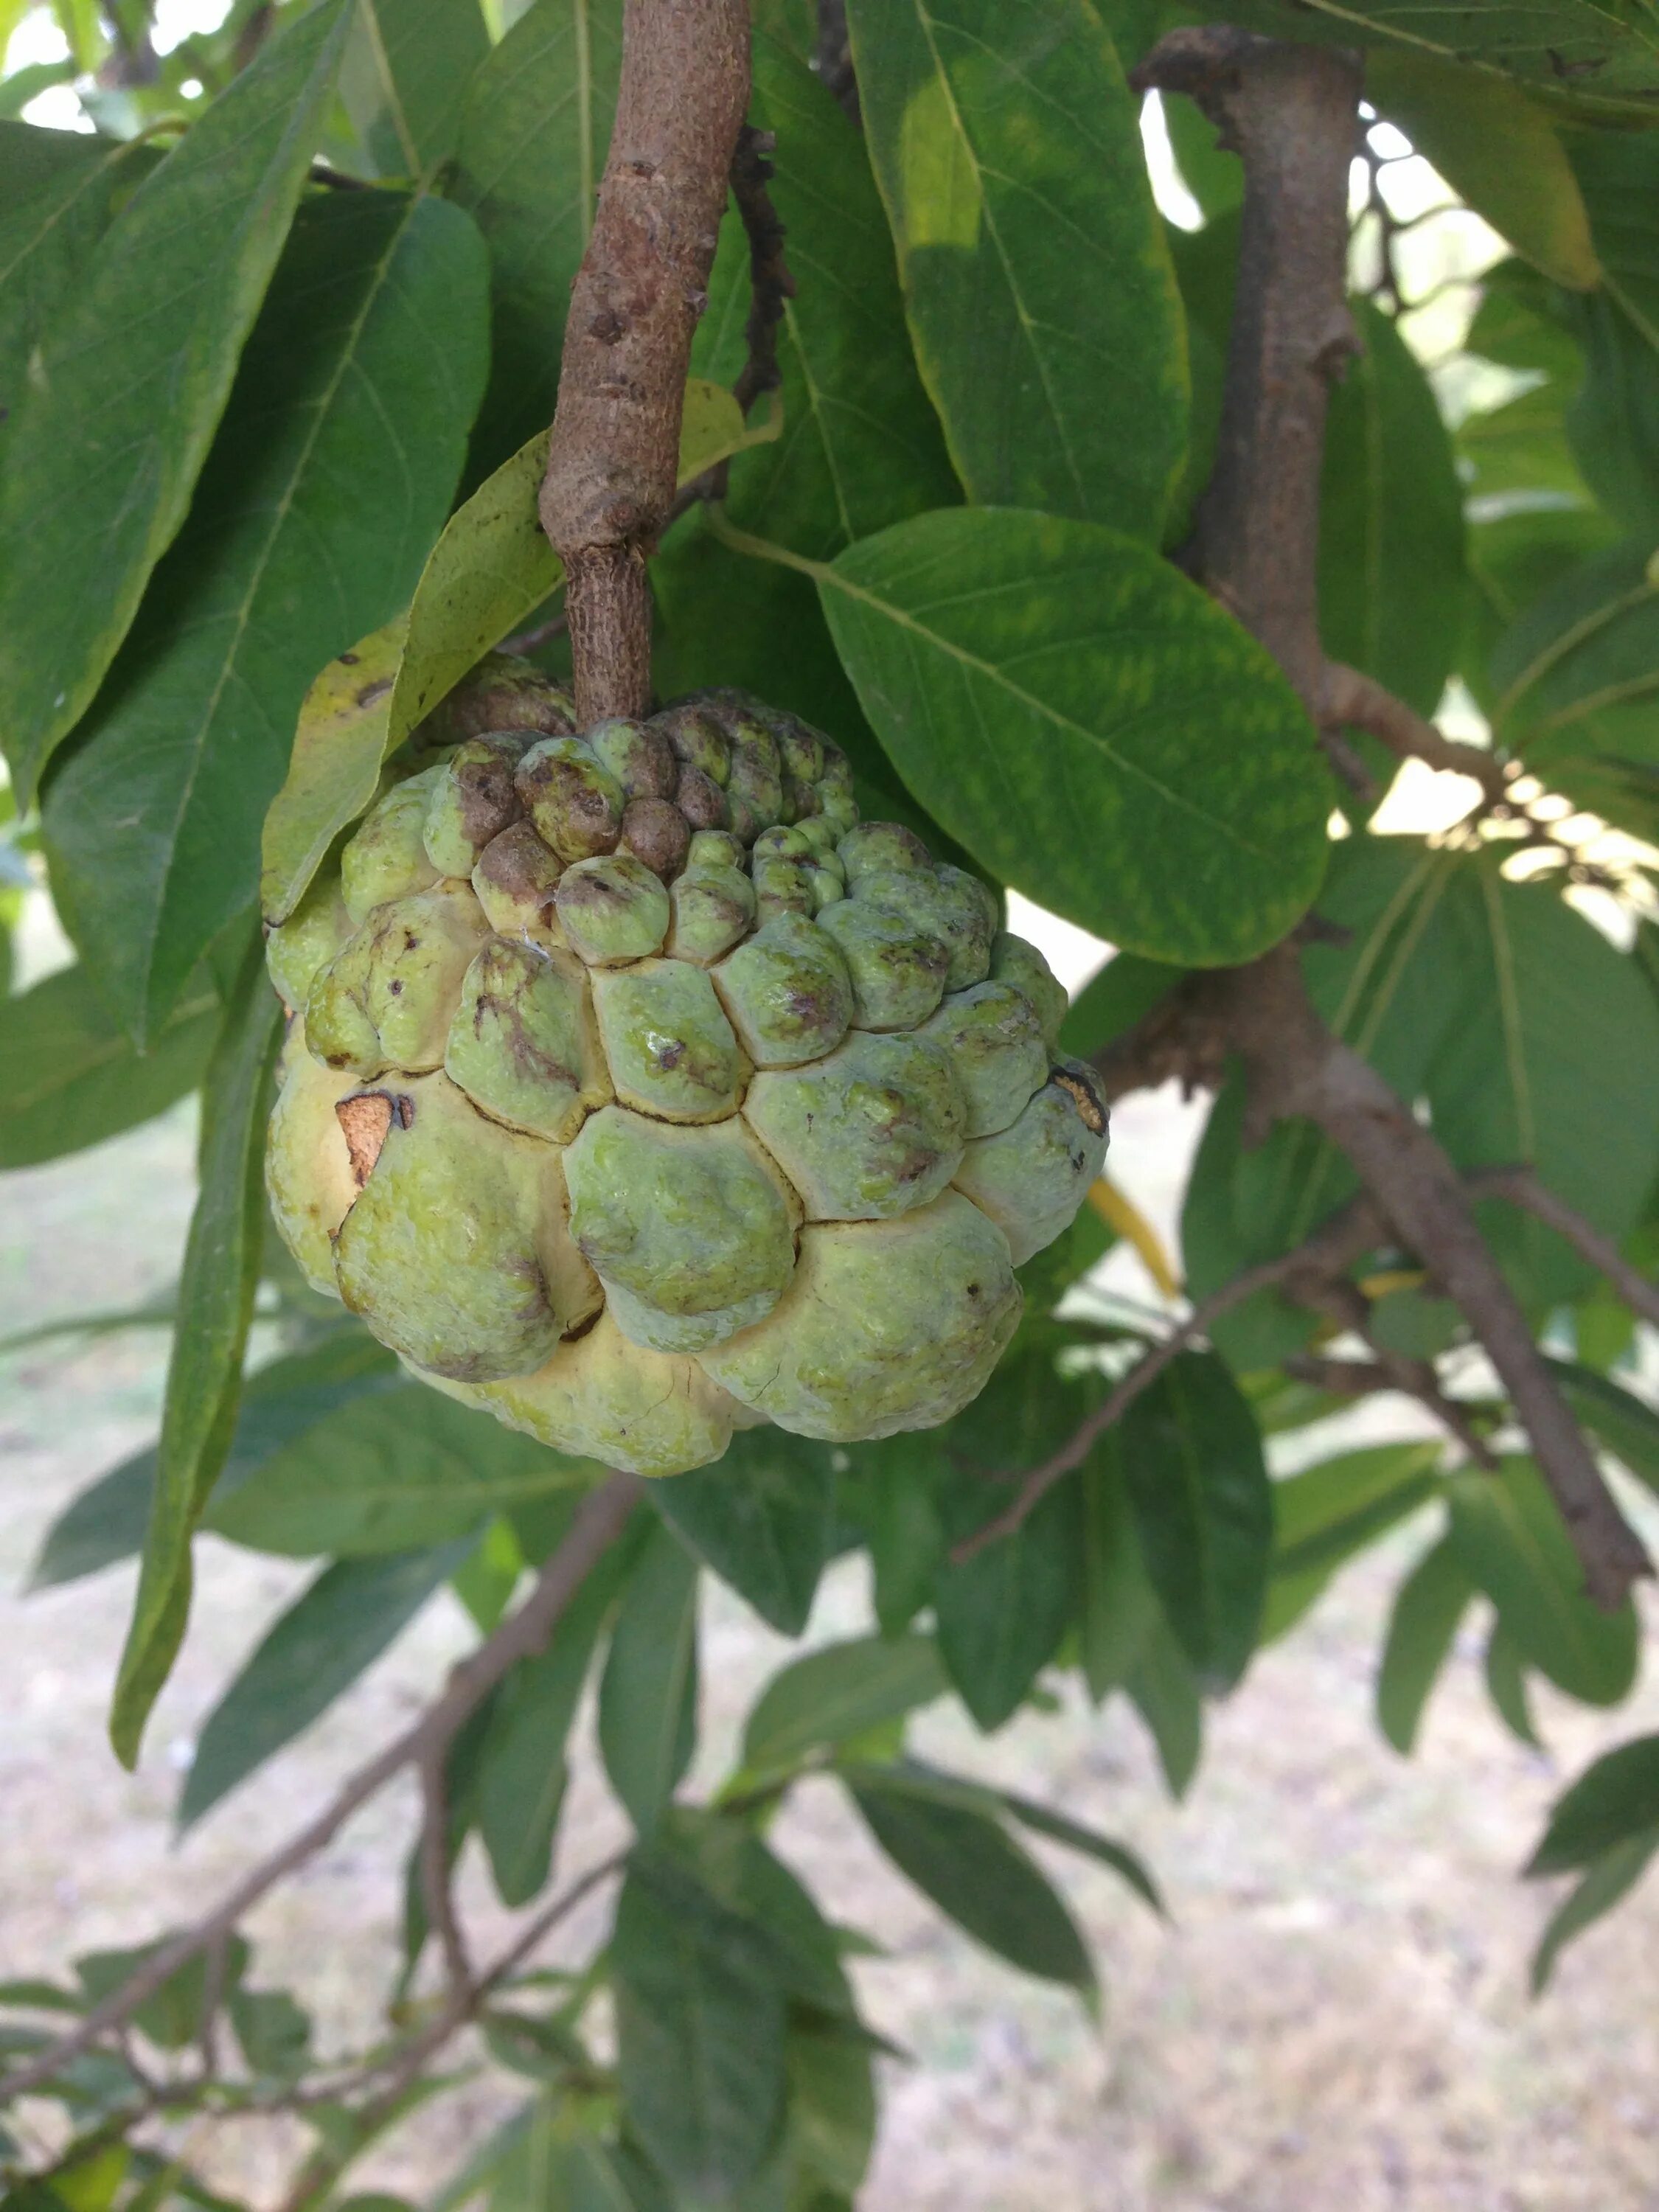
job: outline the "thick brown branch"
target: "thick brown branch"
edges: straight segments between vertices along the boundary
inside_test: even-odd
[[[1478,781],[1488,802],[1505,798],[1508,778],[1503,763],[1488,750],[1449,738],[1434,725],[1371,678],[1343,664],[1328,662],[1324,665],[1320,696],[1320,720],[1328,733],[1351,726],[1375,738],[1399,759],[1417,758],[1434,769],[1466,775]]]
[[[568,1535],[544,1565],[526,1602],[482,1645],[453,1669],[445,1691],[411,1726],[354,1774],[325,1808],[277,1850],[255,1866],[201,1919],[162,1943],[130,1978],[81,2018],[75,2028],[0,2082],[0,2103],[53,2079],[67,2063],[125,2021],[184,1963],[223,1941],[256,1902],[328,1844],[349,1817],[406,1767],[443,1751],[489,1692],[518,1661],[540,1650],[591,1570],[619,1535],[642,1495],[642,1484],[633,1475],[617,1473],[582,1500]]]
[[[582,721],[646,712],[650,700],[650,607],[644,566],[673,504],[684,384],[695,325],[703,309],[732,155],[749,94],[748,0],[625,0],[623,64],[617,112],[592,237],[573,288],[550,458],[539,506],[544,528],[565,566],[578,712]]]

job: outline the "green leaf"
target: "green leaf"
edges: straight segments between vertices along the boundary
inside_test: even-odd
[[[733,462],[727,504],[733,519],[813,556],[829,559],[854,540],[912,514],[956,502],[961,495],[911,352],[893,247],[862,136],[811,70],[775,38],[757,31],[750,121],[777,137],[770,194],[785,229],[796,295],[786,303],[778,342],[785,436]],[[736,209],[726,215],[693,365],[724,384],[734,381],[744,362],[750,293],[749,249]]]
[[[12,422],[26,395],[28,360],[82,280],[92,252],[125,198],[159,158],[154,149],[14,121],[0,121],[0,181],[5,206],[0,216],[0,404]]]
[[[563,1456],[422,1384],[402,1381],[349,1403],[319,1407],[312,1419],[284,1436],[231,1487],[222,1486],[209,1508],[204,1526],[249,1548],[297,1557],[367,1555],[428,1547],[474,1530],[494,1511],[581,1488],[597,1472],[592,1463]]]
[[[273,1361],[246,1378],[234,1433],[210,1504],[210,1510],[296,1436],[356,1396],[403,1382],[395,1358],[361,1330],[343,1328],[312,1348]],[[157,1450],[152,1446],[120,1462],[77,1495],[49,1528],[31,1573],[29,1588],[42,1589],[81,1578],[137,1553],[143,1544],[155,1479]]]
[[[449,506],[486,367],[485,254],[468,219],[439,200],[335,192],[302,204],[248,347],[188,520],[161,565],[109,677],[48,784],[42,822],[55,896],[108,1001],[140,1040],[171,1008],[210,940],[257,893],[260,824],[284,775],[295,723],[313,671],[392,615],[407,599]]]
[[[376,174],[423,179],[454,152],[464,100],[473,73],[490,52],[490,40],[477,0],[362,0],[340,71],[341,98]]]
[[[1461,641],[1467,585],[1462,501],[1451,446],[1428,379],[1389,317],[1363,300],[1353,304],[1362,351],[1330,396],[1318,536],[1320,632],[1328,653],[1371,674],[1425,714],[1434,713]]]
[[[1620,1903],[1646,1869],[1659,1844],[1659,1826],[1612,1848],[1593,1864],[1551,1917],[1534,1954],[1528,1978],[1534,1997],[1541,1995],[1565,1946]]]
[[[1540,270],[1564,286],[1588,291],[1601,276],[1585,207],[1561,133],[1548,110],[1512,84],[1419,52],[1386,51],[1370,58],[1366,77],[1367,96],[1384,116],[1396,124],[1459,197]]]
[[[477,71],[465,100],[450,194],[474,216],[489,246],[493,275],[493,371],[474,441],[471,477],[493,469],[552,419],[571,286],[591,228],[599,182],[605,161],[620,68],[622,9],[617,0],[534,0]]]
[[[670,1814],[657,1841],[637,1849],[632,1863],[641,1877],[712,1945],[749,1960],[789,1996],[817,2012],[851,2022],[856,2017],[852,1993],[842,1958],[842,1934],[829,1924],[799,1881],[751,1831],[746,1820],[703,1808],[678,1808]]]
[[[1120,1428],[1108,1431],[1081,1471],[1083,1524],[1081,1604],[1079,1620],[1079,1656],[1089,1692],[1097,1703],[1125,1683],[1159,1622],[1160,1611],[1138,1541],[1122,1462],[1123,1443]]]
[[[1659,1735],[1649,1735],[1622,1745],[1600,1757],[1555,1802],[1546,1831],[1525,1870],[1529,1876],[1544,1876],[1586,1868],[1604,1853],[1635,1838],[1659,1829]]]
[[[1633,1682],[1638,1656],[1636,1617],[1628,1600],[1614,1613],[1604,1613],[1583,1593],[1583,1571],[1556,1505],[1533,1462],[1510,1457],[1496,1474],[1463,1473],[1448,1478],[1452,1540],[1468,1574],[1492,1600],[1522,1656],[1569,1693],[1593,1705],[1611,1705],[1625,1697]]]
[[[1529,1709],[1525,1662],[1519,1648],[1500,1619],[1495,1620],[1486,1644],[1485,1674],[1487,1691],[1495,1709],[1513,1735],[1533,1749],[1543,1749]]]
[[[186,2048],[199,2034],[209,1990],[209,1960],[204,1954],[184,1961],[137,2009],[132,2017],[145,2035],[162,2049],[175,2051]],[[123,1986],[168,1940],[165,1936],[145,1946],[89,1953],[75,1960],[75,1971],[89,2000],[95,2004]],[[226,1943],[216,1977],[222,1992],[233,1991],[240,1982],[252,1955],[246,1940],[233,1933]]]
[[[675,2189],[695,2202],[726,2203],[763,2164],[783,2127],[786,2081],[784,1997],[766,1960],[744,1943],[714,1942],[635,1868],[623,1885],[609,1955],[616,1996],[618,2071],[629,2126]]]
[[[1134,1401],[1123,1419],[1122,1462],[1141,1553],[1168,1620],[1202,1681],[1219,1688],[1231,1687],[1241,1677],[1256,1644],[1273,1542],[1273,1509],[1260,1436],[1254,1418],[1224,1364],[1212,1353],[1183,1352]]]
[[[1264,651],[1196,587],[1145,550],[1111,531],[1033,514],[963,510],[925,515],[855,544],[817,579],[831,631],[867,714],[910,789],[993,875],[1099,936],[1158,960],[1207,963],[1242,960],[1278,939],[1313,896],[1324,864],[1329,793],[1299,706]]]
[[[652,1493],[663,1516],[690,1548],[776,1630],[793,1637],[805,1628],[822,1572],[830,1557],[834,1531],[834,1457],[829,1447],[767,1427],[738,1433],[718,1464],[678,1477]]]
[[[1376,1708],[1379,1728],[1390,1744],[1404,1756],[1412,1753],[1431,1692],[1449,1654],[1464,1613],[1475,1594],[1475,1586],[1449,1534],[1435,1543],[1401,1584],[1395,1602],[1376,1683]]]
[[[238,1986],[230,1992],[228,2008],[237,2039],[253,2073],[284,2081],[295,2079],[313,2063],[311,2049],[312,2022],[309,2015],[286,1990],[254,1990]]]
[[[0,1000],[0,1169],[36,1165],[96,1145],[159,1115],[200,1085],[221,1024],[223,1012],[209,975],[198,973],[141,1055],[111,1018],[86,966],[77,965],[54,973],[16,996]]]
[[[341,0],[325,0],[280,31],[149,175],[96,246],[70,308],[55,319],[8,444],[9,464],[0,493],[0,542],[10,550],[0,569],[0,715],[19,792],[32,798],[44,762],[85,709],[131,621],[151,569],[179,527],[229,390],[238,356],[277,258],[332,87],[349,12]]]
[[[876,1618],[884,1638],[899,1638],[928,1601],[946,1548],[946,1537],[936,1492],[942,1449],[938,1436],[912,1432],[866,1444],[857,1455],[845,1491],[846,1510],[866,1537],[873,1580]]]
[[[1659,224],[1654,205],[1659,189],[1659,158],[1645,133],[1631,138],[1580,133],[1569,143],[1573,166],[1582,186],[1603,278],[1596,290],[1564,303],[1565,319],[1584,349],[1585,372],[1581,387],[1568,408],[1567,428],[1586,479],[1607,510],[1651,542],[1659,524]]]
[[[1434,1441],[1364,1447],[1275,1481],[1271,1487],[1274,1522],[1274,1550],[1261,1640],[1264,1644],[1285,1633],[1315,1602],[1342,1565],[1435,1495],[1440,1448]]]
[[[1196,1771],[1202,1749],[1202,1715],[1196,1676],[1168,1623],[1160,1619],[1146,1638],[1124,1684],[1153,1738],[1168,1788],[1177,1799],[1183,1797]]]
[[[1646,117],[1659,84],[1659,20],[1646,2],[1617,10],[1599,0],[1441,0],[1425,5],[1422,0],[1229,0],[1222,13],[1272,35],[1344,45],[1386,43],[1511,76],[1555,93],[1570,87],[1573,102],[1589,109],[1612,108]]]
[[[459,1565],[470,1546],[465,1540],[439,1548],[380,1559],[341,1562],[326,1568],[270,1628],[204,1723],[178,1808],[178,1827],[186,1829],[315,1721],[382,1654]]]
[[[1167,1917],[1161,1894],[1142,1861],[1127,1847],[1042,1804],[1012,1792],[999,1792],[1001,1803],[1013,1817],[1028,1828],[1093,1859],[1118,1874],[1156,1913]]]
[[[1031,508],[1117,527],[1156,544],[1185,447],[1186,376],[1178,298],[1150,191],[1134,99],[1097,15],[1080,0],[1031,0],[1016,10],[984,0],[853,0],[848,9],[868,142],[896,240],[919,360],[960,477],[979,504]]]
[[[689,1764],[696,1744],[698,1690],[697,1613],[699,1571],[696,1560],[667,1528],[653,1529],[629,1582],[613,1632],[599,1697],[599,1737],[607,1778],[641,1836],[653,1831]]]
[[[871,1769],[860,1771],[852,1784],[854,1802],[882,1850],[933,1903],[984,1946],[1027,1972],[1091,1992],[1096,1985],[1094,1971],[1073,1920],[1043,1873],[1000,1824],[958,1792],[916,1775]]]
[[[844,2194],[848,2205],[863,2181],[874,2142],[878,2109],[872,2050],[865,2040],[850,2033],[842,2025],[799,2018],[790,2023],[786,2055],[789,2099],[787,2146],[794,2166]],[[823,2194],[811,2198],[814,2212],[828,2212]]]
[[[187,1239],[179,1284],[179,1319],[167,1382],[155,1492],[137,1598],[118,1676],[110,1723],[112,1744],[125,1765],[134,1764],[145,1722],[182,1640],[191,1601],[191,1538],[231,1443],[240,1397],[241,1369],[258,1276],[264,1219],[263,1146],[282,1026],[281,1010],[268,987],[258,945],[246,961],[208,1076],[200,1156],[200,1188]]]
[[[387,624],[330,663],[315,679],[303,702],[287,777],[266,815],[260,897],[267,921],[280,921],[293,910],[338,833],[365,811],[374,795],[383,762],[469,669],[550,595],[562,573],[537,516],[537,495],[546,464],[549,431],[544,430],[489,477],[452,517],[424,563],[407,617]],[[687,386],[680,448],[681,482],[697,477],[754,434],[747,433],[730,393],[696,381]]]
[[[1547,1362],[1576,1417],[1650,1489],[1659,1492],[1659,1412],[1613,1380],[1579,1364],[1549,1358]]]
[[[1074,1486],[1062,1486],[1050,1491],[1015,1532],[990,1543],[963,1562],[942,1565],[933,1586],[939,1652],[952,1682],[979,1728],[988,1732],[1001,1727],[1021,1707],[1042,1668],[1054,1657],[1072,1616],[1075,1593],[1078,1500]],[[973,1517],[957,1531],[965,1535],[987,1516],[984,1477],[975,1474]]]
[[[1659,832],[1659,742],[1655,738],[1653,699],[1659,691],[1659,565],[1652,559],[1653,538],[1650,535],[1595,552],[1569,569],[1525,609],[1494,648],[1492,663],[1494,734],[1553,788],[1639,834]]]
[[[586,1580],[541,1652],[521,1661],[506,1678],[494,1703],[479,1759],[478,1826],[501,1901],[511,1907],[526,1904],[545,1884],[550,1869],[553,1838],[566,1784],[566,1742],[600,1629],[614,1601],[625,1563],[622,1547],[613,1547]]]
[[[763,1773],[793,1768],[819,1750],[831,1749],[908,1714],[944,1695],[948,1686],[934,1642],[923,1635],[906,1635],[890,1642],[872,1636],[833,1644],[797,1659],[773,1677],[750,1712],[744,1735],[743,1764],[746,1769]]]

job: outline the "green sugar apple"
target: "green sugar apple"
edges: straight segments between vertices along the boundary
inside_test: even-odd
[[[1036,948],[1003,932],[993,893],[896,824],[859,821],[846,757],[799,720],[726,690],[580,732],[568,696],[528,664],[492,654],[441,709],[413,771],[391,785],[294,914],[268,936],[270,973],[292,1016],[268,1147],[267,1182],[276,1222],[309,1281],[343,1301],[422,1378],[562,1450],[659,1477],[718,1460],[736,1427],[763,1422],[845,1443],[943,1423],[974,1399],[1015,1331],[1022,1298],[1013,1270],[1068,1226],[1105,1156],[1108,1116],[1091,1073],[1056,1052],[1066,997]]]

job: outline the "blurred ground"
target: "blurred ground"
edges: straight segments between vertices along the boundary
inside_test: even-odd
[[[890,1955],[859,1969],[870,2014],[917,2063],[893,2069],[868,2212],[1637,2212],[1659,2201],[1659,1883],[1571,1952],[1547,2002],[1527,2002],[1524,1966],[1546,1901],[1513,1877],[1556,1788],[1600,1746],[1659,1723],[1659,1687],[1612,1717],[1545,1705],[1547,1759],[1514,1744],[1486,1709],[1474,1637],[1439,1692],[1418,1759],[1399,1761],[1373,1729],[1368,1703],[1382,1611],[1417,1531],[1351,1573],[1212,1720],[1207,1759],[1187,1805],[1170,1807],[1128,1709],[1024,1718],[988,1743],[940,1711],[920,1724],[927,1755],[1006,1778],[1129,1839],[1154,1862],[1176,1919],[1159,1927],[1101,1870],[1054,1860],[1101,1962],[1109,2005],[1097,2033],[1073,2002],[1009,1973],[949,1929],[880,1863],[827,1787],[804,1795],[777,1839],[834,1912],[878,1936]],[[192,1911],[248,1857],[281,1836],[426,1694],[465,1636],[457,1607],[438,1602],[346,1703],[174,1851],[167,1810],[200,1718],[305,1571],[205,1544],[191,1639],[133,1778],[116,1768],[103,1738],[104,1705],[131,1592],[127,1571],[29,1600],[18,1589],[40,1530],[76,1487],[149,1433],[159,1395],[161,1339],[131,1335],[76,1352],[34,1352],[0,1364],[0,1972],[54,1968],[70,1953],[140,1937]],[[184,1113],[76,1161],[7,1180],[0,1244],[0,1334],[46,1315],[134,1300],[170,1280],[185,1218],[191,1127]],[[334,2033],[364,2025],[388,1972],[409,1801],[388,1797],[254,1919],[263,1977],[296,1980]],[[717,1595],[707,1638],[708,1775],[718,1770],[745,1705],[783,1648],[733,1600]],[[362,2174],[415,2194],[432,2188],[503,2100],[483,2083],[410,2129]],[[1139,1099],[1119,1118],[1115,1168],[1142,1202],[1164,1213],[1179,1170],[1182,1117],[1175,1101]],[[567,1874],[601,1853],[618,1826],[589,1761],[560,1846]],[[226,2173],[269,2204],[281,2184],[283,2141],[249,2130],[225,2148]],[[864,1624],[860,1587],[842,1575],[822,1597],[813,1634],[845,1633]],[[492,1909],[476,1877],[466,1891],[486,1926]]]

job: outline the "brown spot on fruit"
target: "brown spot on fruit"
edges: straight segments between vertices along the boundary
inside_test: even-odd
[[[356,1095],[337,1102],[335,1110],[346,1145],[352,1176],[360,1189],[366,1184],[374,1169],[396,1115],[402,1127],[409,1126],[391,1093],[373,1092]],[[412,1101],[402,1103],[412,1109]]]

